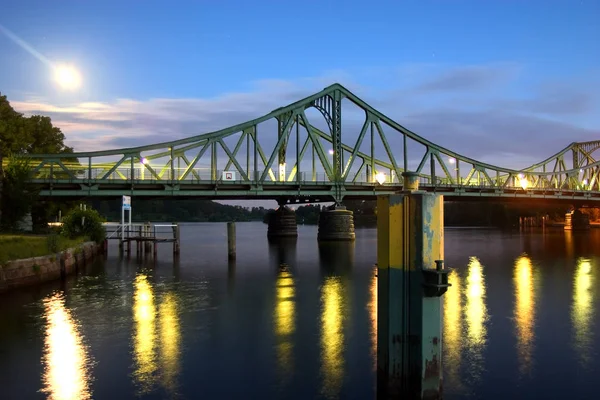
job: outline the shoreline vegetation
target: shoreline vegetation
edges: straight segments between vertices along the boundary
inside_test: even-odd
[[[75,248],[89,240],[85,237],[81,237],[74,239],[70,239],[60,236],[53,237],[52,235],[18,234],[0,234],[0,265],[12,261],[50,255],[67,250],[68,249]]]

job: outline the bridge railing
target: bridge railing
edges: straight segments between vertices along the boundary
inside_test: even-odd
[[[94,165],[90,168],[77,164],[67,164],[63,163],[42,165],[34,169],[33,176],[34,181],[43,182],[82,182],[80,183],[142,181],[156,183],[160,182],[199,183],[237,184],[258,182],[263,174],[264,170],[250,170],[247,175],[234,171],[231,180],[225,179],[223,170],[212,171],[210,167],[184,168],[171,168],[167,166],[157,170],[141,164],[133,166],[120,166],[115,168],[114,164]],[[542,174],[529,174],[521,177],[504,175],[491,177],[480,174],[473,174],[451,178],[438,176],[432,178],[425,174],[420,174],[420,185],[440,187],[459,187],[463,186],[492,188],[557,189],[590,190],[587,180],[557,180]],[[323,172],[301,171],[297,174],[293,171],[271,171],[267,174],[266,183],[317,183],[321,184],[332,183],[329,176]],[[376,173],[354,173],[348,176],[344,184],[398,185],[402,185],[402,178],[393,171],[380,171]]]

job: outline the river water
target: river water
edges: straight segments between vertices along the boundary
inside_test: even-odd
[[[355,242],[318,246],[315,226],[300,226],[298,242],[273,246],[266,241],[266,225],[259,223],[237,223],[238,258],[234,265],[227,262],[226,224],[191,224],[182,226],[181,257],[174,263],[170,245],[159,245],[157,263],[118,257],[116,246],[110,248],[107,260],[98,259],[86,272],[63,283],[53,283],[0,296],[0,399],[124,399],[128,398],[241,399],[375,399],[376,279],[373,266],[376,261],[376,230],[358,228]],[[446,228],[445,235],[445,261],[454,270],[449,277],[453,286],[444,296],[444,399],[597,399],[598,360],[600,229],[581,234],[560,231],[508,233],[491,230]],[[287,262],[290,272],[279,271],[278,264]]]

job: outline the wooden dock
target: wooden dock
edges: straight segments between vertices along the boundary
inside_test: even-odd
[[[119,240],[119,251],[131,254],[132,242],[136,244],[136,253],[139,255],[152,252],[155,258],[158,250],[158,244],[165,243],[172,243],[174,255],[178,255],[180,251],[180,228],[179,224],[161,224],[139,223],[135,224],[105,223],[106,235],[105,244],[110,240]]]

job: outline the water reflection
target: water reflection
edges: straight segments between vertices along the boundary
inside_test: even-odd
[[[574,249],[573,234],[572,230],[565,230],[564,232],[565,244],[565,254],[567,259],[573,259]]]
[[[372,274],[369,289],[370,299],[368,305],[368,309],[371,328],[371,358],[373,361],[373,370],[376,371],[377,367],[377,293],[378,287],[377,268],[375,267]]]
[[[343,320],[343,289],[340,277],[334,276],[330,276],[325,278],[321,291],[322,312],[321,319],[322,326],[321,339],[322,367],[322,374],[324,378],[323,387],[325,393],[331,396],[336,396],[341,388],[344,371],[344,362],[343,355],[344,343]]]
[[[456,270],[452,270],[448,275],[448,283],[452,285],[444,295],[443,299],[444,303],[444,329],[443,334],[446,353],[444,372],[445,378],[451,386],[459,389],[461,385],[460,378],[460,371],[462,344],[462,320],[461,316],[462,310],[461,287],[461,278]]]
[[[177,299],[174,293],[165,293],[160,303],[156,305],[154,290],[146,275],[138,274],[134,282],[134,295],[133,310],[135,325],[133,341],[133,353],[135,368],[133,375],[138,387],[139,394],[144,394],[151,391],[159,379],[162,386],[169,391],[174,391],[177,386],[177,377],[180,371],[179,361],[181,354],[181,332]]]
[[[76,323],[70,312],[65,306],[64,294],[58,293],[44,300],[44,305],[46,324],[45,341],[43,362],[44,366],[43,387],[42,392],[46,393],[51,400],[83,400],[91,398],[89,360],[86,349]]]
[[[328,397],[337,397],[342,386],[344,373],[344,354],[345,343],[344,330],[347,302],[350,295],[344,292],[348,289],[347,276],[352,267],[354,259],[354,242],[323,242],[318,244],[321,269],[324,276],[321,288],[321,372],[323,379],[323,393]]]
[[[515,294],[515,300],[514,317],[517,341],[517,348],[521,374],[527,374],[531,372],[533,348],[534,344],[535,330],[536,296],[534,270],[529,256],[523,255],[516,260],[514,269],[513,278]]]
[[[278,265],[285,264],[295,264],[296,258],[297,238],[292,237],[290,238],[272,238],[268,240],[269,253],[272,264]]]
[[[295,289],[293,275],[286,269],[280,269],[276,284],[275,323],[275,332],[277,343],[276,348],[277,358],[279,369],[284,375],[284,380],[288,380],[293,372],[293,341],[291,336],[295,330]]]
[[[134,359],[136,368],[134,372],[134,378],[140,387],[141,394],[146,393],[152,389],[154,377],[157,368],[155,348],[156,336],[156,327],[155,323],[156,309],[154,302],[154,296],[152,287],[148,281],[147,275],[139,275],[135,278],[134,285],[134,299],[133,306],[135,326],[134,341]]]
[[[470,367],[469,371],[473,378],[478,379],[483,369],[483,351],[486,345],[487,337],[487,329],[486,325],[487,317],[485,276],[484,278],[483,267],[477,257],[471,257],[468,266],[468,272],[466,280],[465,294],[466,296],[465,312],[467,333],[466,338],[466,342],[467,355]]]
[[[590,260],[585,258],[578,258],[574,277],[573,300],[571,316],[574,329],[574,346],[577,353],[583,366],[587,366],[591,360],[590,353],[591,355],[593,338],[591,326],[594,312],[593,307],[595,294],[593,289],[594,277],[592,266]]]
[[[180,323],[178,315],[178,306],[176,297],[171,293],[165,294],[159,309],[160,328],[161,334],[160,347],[162,374],[162,385],[170,391],[174,391],[177,386],[177,376],[179,372],[180,346],[181,339],[180,330]]]

